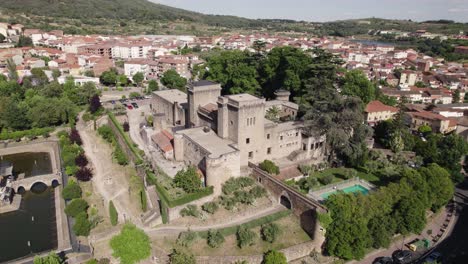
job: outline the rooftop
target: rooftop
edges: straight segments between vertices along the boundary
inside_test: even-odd
[[[249,94],[238,94],[236,95],[228,95],[227,97],[231,100],[238,102],[245,102],[258,100],[259,98]]]
[[[193,142],[197,143],[203,149],[210,153],[209,157],[215,157],[213,158],[219,157],[222,155],[232,153],[238,151],[237,149],[231,146],[235,143],[230,140],[223,139],[217,136],[217,134],[212,130],[206,127],[198,127],[196,128],[188,129],[177,132],[179,134],[183,134]]]
[[[398,112],[398,108],[386,105],[381,102],[377,100],[369,102],[369,103],[366,107],[365,112],[369,113],[380,112],[388,111],[389,112]]]
[[[217,83],[207,80],[201,80],[199,81],[195,82],[194,81],[193,86],[204,86],[217,85]]]
[[[178,102],[179,104],[186,103],[187,103],[187,97],[186,93],[176,89],[172,89],[170,90],[166,90],[158,91],[154,92],[154,94],[173,104],[173,103]]]

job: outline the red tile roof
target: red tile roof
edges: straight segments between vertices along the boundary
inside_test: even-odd
[[[366,107],[365,112],[369,113],[382,112],[388,111],[389,112],[398,112],[398,108],[386,105],[381,102],[377,100],[373,101],[371,101]]]
[[[162,132],[155,134],[152,136],[151,137],[153,142],[158,145],[158,146],[162,151],[167,152],[172,151],[173,149],[173,145],[172,147],[171,140],[173,139],[172,135],[168,132],[164,130]]]

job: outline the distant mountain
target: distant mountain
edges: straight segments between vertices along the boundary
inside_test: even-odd
[[[236,27],[256,27],[261,26],[265,23],[260,20],[255,20],[232,16],[205,15],[200,13],[188,11],[181,9],[155,3],[144,0],[0,0],[0,9],[4,9],[19,13],[30,15],[54,17],[78,19],[84,20],[91,19],[138,20],[142,22],[146,22],[151,20],[170,21],[174,21],[183,20],[201,23],[213,26]]]

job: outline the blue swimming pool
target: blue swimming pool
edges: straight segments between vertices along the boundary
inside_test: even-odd
[[[325,193],[321,195],[320,195],[323,199],[327,199],[330,195],[337,193],[339,191],[341,191],[345,193],[360,193],[364,195],[367,195],[369,192],[369,190],[363,186],[358,184],[355,184],[357,185],[347,187],[343,189],[339,190],[335,190],[331,192]]]

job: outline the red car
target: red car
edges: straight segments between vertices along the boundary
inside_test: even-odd
[[[130,105],[127,105],[127,107],[130,111],[131,110],[134,108]]]

